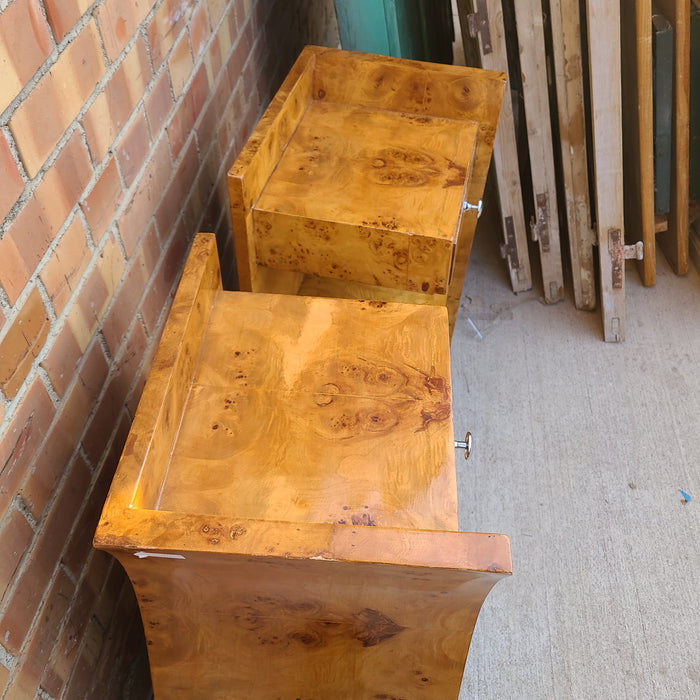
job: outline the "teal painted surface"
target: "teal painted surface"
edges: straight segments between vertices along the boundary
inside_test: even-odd
[[[667,214],[670,210],[671,155],[672,151],[672,106],[673,58],[673,31],[671,25],[658,10],[654,7],[652,18],[653,82],[654,156],[655,214]]]
[[[700,199],[700,9],[692,3],[691,8],[691,55],[690,80],[690,199]]]
[[[452,63],[452,43],[454,36],[450,0],[335,0],[335,4],[342,48],[404,58],[445,63]]]
[[[383,2],[376,0],[335,0],[335,4],[341,42],[341,46],[346,49],[386,55],[394,55],[390,52],[389,31],[386,25]]]

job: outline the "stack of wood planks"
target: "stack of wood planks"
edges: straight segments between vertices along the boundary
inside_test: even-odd
[[[677,275],[687,273],[689,253],[689,209],[692,217],[689,153],[691,18],[696,16],[700,33],[700,0],[681,0],[630,0],[457,0],[467,65],[478,65],[508,72],[512,101],[502,111],[494,152],[494,168],[498,187],[504,243],[501,250],[507,260],[514,292],[525,290],[533,283],[529,260],[539,257],[544,301],[552,303],[564,298],[563,268],[570,267],[575,307],[590,310],[600,307],[605,341],[625,340],[625,258],[636,258],[643,285],[655,285],[657,241]]]

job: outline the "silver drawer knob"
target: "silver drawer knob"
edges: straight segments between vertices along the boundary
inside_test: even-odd
[[[472,437],[470,432],[466,432],[465,439],[464,441],[455,441],[455,448],[464,449],[465,451],[464,455],[466,461],[469,457],[472,449]]]
[[[477,213],[477,218],[480,217],[483,209],[483,200],[479,200],[477,204],[472,204],[465,201],[463,204],[463,211],[471,211],[475,210]]]

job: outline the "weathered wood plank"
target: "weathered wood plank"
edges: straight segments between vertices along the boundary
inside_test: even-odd
[[[652,3],[652,43],[653,65],[654,136],[655,194],[655,216],[667,216],[670,209],[670,190],[672,159],[673,81],[673,29],[662,13]]]
[[[596,306],[596,289],[594,251],[595,236],[591,223],[591,200],[589,192],[582,56],[579,0],[551,0],[550,4],[559,131],[569,243],[575,304],[577,308],[591,310]]]
[[[554,303],[564,298],[564,286],[561,254],[558,207],[547,75],[547,61],[545,51],[543,12],[540,0],[520,0],[514,4],[518,36],[532,180],[535,217],[533,224],[533,235],[538,240],[542,273],[544,298],[547,303]]]
[[[690,17],[690,59],[689,80],[692,87],[690,93],[690,107],[689,118],[690,122],[689,141],[689,195],[691,202],[690,222],[693,223],[693,207],[700,206],[700,89],[696,86],[700,85],[700,0],[693,0]]]
[[[493,149],[493,159],[497,182],[503,241],[501,250],[507,262],[512,289],[517,292],[529,290],[532,286],[532,277],[529,257],[527,228],[525,222],[511,94],[510,81],[508,77]],[[505,32],[502,9],[500,0],[487,0],[485,4],[488,12],[488,46],[484,45],[484,37],[480,32],[475,39],[470,36],[468,17],[475,12],[474,0],[458,0],[458,10],[467,65],[508,73]]]
[[[668,221],[668,231],[657,235],[657,241],[676,274],[686,274],[688,270],[689,194],[689,124],[690,102],[689,98],[690,82],[690,0],[655,0],[655,3],[673,27],[674,37],[673,114],[672,142],[673,146],[671,188],[671,208]]]
[[[623,166],[622,157],[621,55],[620,42],[620,5],[606,0],[587,0],[587,14],[593,145],[593,153],[596,194],[596,219],[598,230],[598,242],[602,318],[605,341],[618,342],[624,340],[626,324],[625,311],[625,262],[621,252],[624,238]]]
[[[643,241],[644,257],[639,263],[639,270],[643,285],[654,286],[656,279],[656,245],[654,199],[654,155],[652,25],[651,0],[642,0],[635,3],[623,2],[620,3],[622,25],[626,29],[621,32],[622,72],[622,118],[625,125],[623,133],[624,185],[624,200],[626,239],[630,242]]]

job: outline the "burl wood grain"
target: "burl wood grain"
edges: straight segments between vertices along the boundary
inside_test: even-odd
[[[457,532],[446,311],[435,307],[227,292],[221,291],[214,235],[200,233],[194,244],[95,535],[95,546],[118,557],[134,585],[144,623],[156,698],[457,698],[473,627],[485,596],[497,580],[512,570],[507,536]]]
[[[400,566],[275,558],[225,558],[192,554],[184,561],[130,561],[133,584],[143,610],[156,698],[275,698],[315,700],[342,699],[431,698],[439,700],[457,699],[471,634],[482,601],[499,575]],[[180,585],[170,605],[163,605],[161,590],[175,580]],[[181,610],[192,611],[186,618]]]
[[[461,213],[464,199],[475,203],[482,197],[502,101],[505,76],[501,73],[396,59],[308,46],[302,53],[281,90],[228,174],[241,290],[296,293],[307,284],[302,275],[335,280],[335,296],[351,297],[351,285],[361,284],[389,290],[383,300],[397,299],[394,289],[427,296],[423,303],[448,306],[451,327],[455,318],[476,222],[475,212]],[[319,292],[325,285],[310,284]]]
[[[446,294],[452,256],[476,140],[477,125],[449,119],[320,102],[312,102],[256,204],[254,214],[256,255],[259,263],[269,267],[301,271],[308,274],[430,293]]]
[[[248,518],[441,529],[457,529],[457,515],[447,322],[444,308],[278,295],[220,292],[216,299],[158,505],[163,510],[237,515]]]

